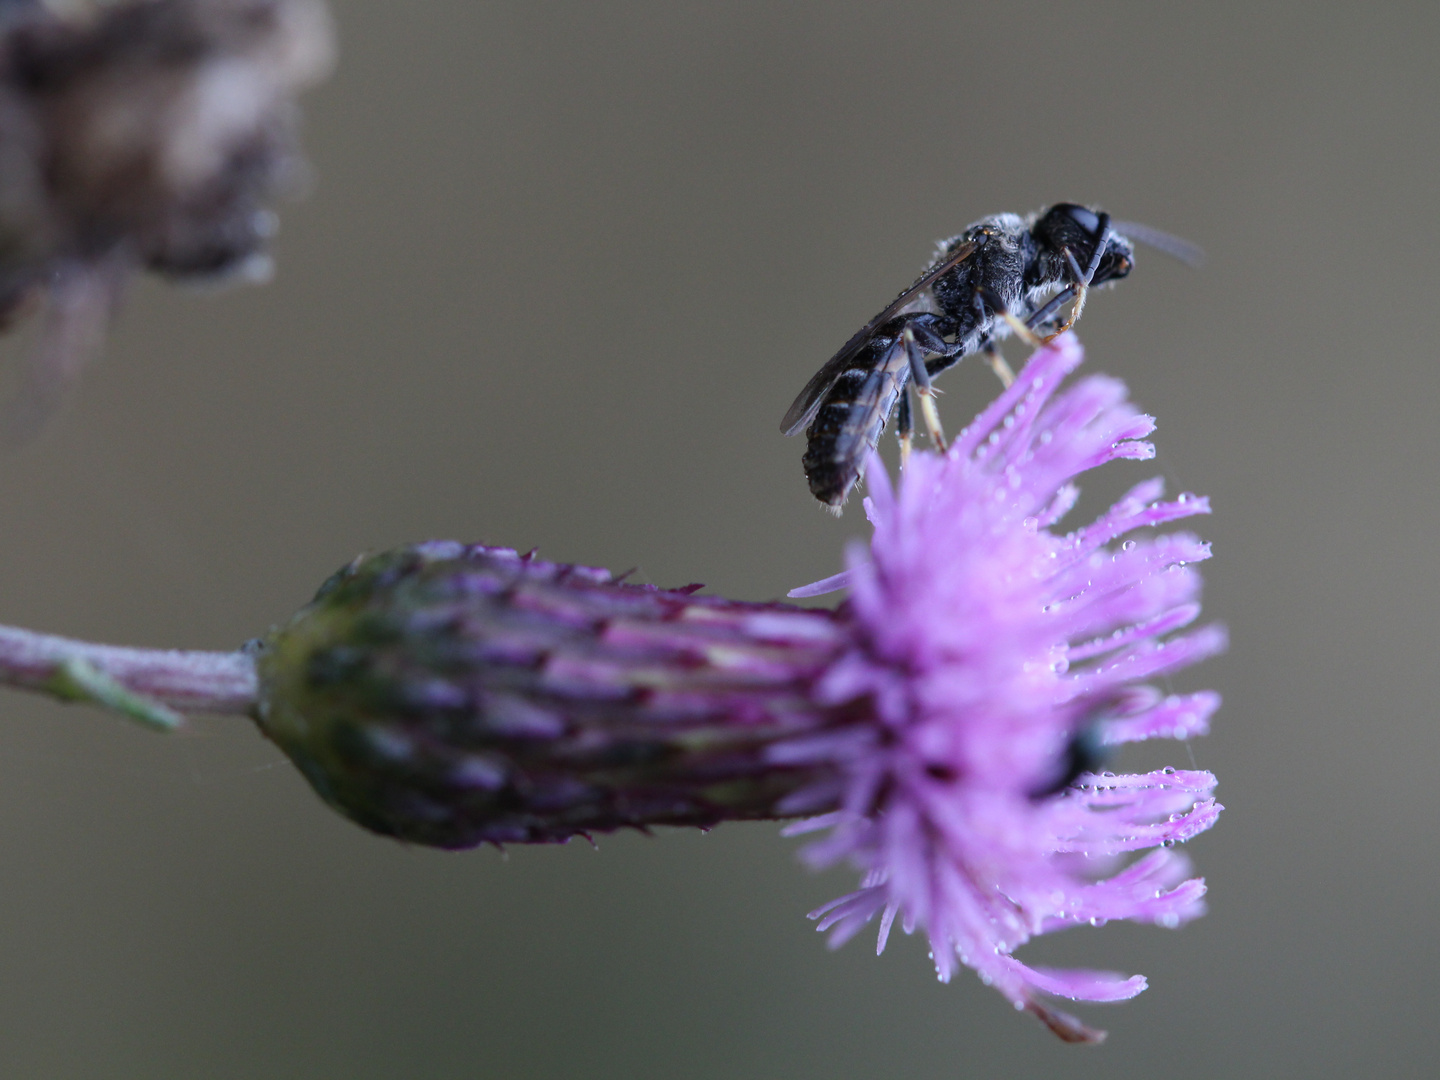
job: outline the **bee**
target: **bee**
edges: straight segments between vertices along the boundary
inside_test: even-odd
[[[1133,267],[1133,238],[1195,266],[1201,259],[1200,249],[1176,237],[1133,223],[1113,223],[1106,213],[1077,204],[1063,203],[1025,217],[1007,213],[985,218],[940,244],[934,261],[917,280],[846,342],[804,387],[780,423],[786,436],[806,430],[808,446],[802,461],[811,493],[837,514],[858,479],[892,413],[896,413],[903,458],[908,452],[912,431],[909,385],[912,381],[931,439],[943,450],[945,440],[933,399],[932,378],[973,353],[981,353],[1006,386],[1014,379],[997,346],[1012,332],[1037,345],[1037,331],[1065,332],[1079,319],[1089,290],[1124,279]],[[1070,300],[1074,304],[1063,322],[1058,313]]]

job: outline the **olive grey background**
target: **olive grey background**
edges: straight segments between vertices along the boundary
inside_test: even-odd
[[[1180,681],[1225,693],[1214,735],[1192,745],[1195,763],[1218,772],[1226,815],[1190,849],[1211,884],[1211,915],[1179,932],[1115,925],[1048,938],[1022,955],[1147,973],[1152,989],[1130,1004],[1082,1010],[1112,1034],[1100,1050],[1064,1046],[969,975],[937,985],[919,941],[900,938],[880,960],[863,939],[832,955],[802,914],[851,885],[849,873],[810,876],[767,824],[530,850],[436,854],[373,837],[334,816],[245,721],[210,720],[165,739],[98,712],[5,694],[0,736],[0,1073],[20,1077],[898,1077],[1434,1075],[1440,892],[1440,577],[1434,552],[1440,489],[1440,370],[1435,354],[1438,13],[1431,5],[620,4],[349,1],[340,6],[341,68],[306,104],[314,191],[286,212],[271,286],[199,296],[147,282],[134,289],[104,357],[39,443],[0,462],[0,619],[56,632],[133,644],[229,648],[284,618],[356,552],[434,536],[499,543],[759,600],[836,570],[859,507],[837,523],[812,504],[778,418],[810,373],[923,266],[935,241],[985,214],[1077,199],[1194,239],[1211,255],[1198,274],[1143,250],[1131,279],[1093,299],[1081,329],[1093,369],[1119,374],[1160,421],[1158,465],[1115,465],[1114,489],[1155,471],[1214,500],[1206,611],[1231,627],[1232,651]],[[995,388],[986,371],[947,374],[944,416],[957,428]],[[1146,751],[1187,766],[1187,749]]]

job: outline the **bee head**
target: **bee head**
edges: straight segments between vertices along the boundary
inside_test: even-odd
[[[1063,258],[1063,250],[1068,249],[1082,269],[1087,268],[1103,236],[1105,246],[1090,284],[1096,285],[1120,279],[1128,275],[1133,265],[1133,247],[1127,239],[1102,226],[1100,215],[1095,211],[1078,204],[1060,203],[1043,213],[1031,231],[1041,245],[1056,256]]]

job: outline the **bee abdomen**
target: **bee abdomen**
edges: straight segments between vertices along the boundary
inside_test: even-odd
[[[827,506],[839,508],[863,473],[867,457],[876,445],[900,390],[900,384],[890,373],[855,367],[847,371],[836,380],[807,431],[807,448],[802,461],[810,492]]]

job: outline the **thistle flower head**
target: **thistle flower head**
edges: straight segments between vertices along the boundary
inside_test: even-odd
[[[1127,998],[1145,989],[1145,979],[1092,971],[1056,971],[1026,966],[1012,952],[1034,935],[1080,923],[1124,919],[1174,926],[1201,913],[1204,885],[1171,847],[1210,827],[1219,812],[1210,773],[1169,768],[1139,776],[1090,772],[1096,748],[1139,739],[1202,734],[1219,699],[1210,693],[1168,697],[1145,685],[1224,647],[1219,628],[1184,631],[1197,617],[1200,580],[1192,564],[1209,557],[1209,546],[1186,533],[1152,534],[1148,528],[1209,510],[1207,500],[1186,496],[1161,502],[1159,481],[1141,483],[1094,523],[1064,533],[1056,527],[1077,500],[1076,476],[1116,458],[1149,459],[1153,420],[1133,409],[1116,380],[1092,376],[1057,394],[1059,383],[1081,360],[1080,346],[1069,336],[1036,354],[1017,382],[966,430],[946,455],[914,454],[895,489],[877,461],[870,467],[872,542],[850,552],[848,572],[826,584],[849,587],[850,645],[815,685],[816,698],[829,704],[867,700],[874,712],[844,737],[803,738],[774,748],[777,761],[827,763],[842,777],[796,794],[791,803],[835,801],[838,808],[792,831],[830,830],[804,852],[815,866],[848,859],[864,874],[862,888],[811,913],[839,945],[878,915],[881,950],[894,920],[925,931],[942,981],[963,963],[1065,1037],[1088,1042],[1100,1035],[1044,1004],[1042,994],[1099,1002]],[[1150,848],[1150,854],[1117,870],[1121,856]]]
[[[1058,525],[1077,500],[1076,476],[1116,458],[1150,458],[1152,421],[1128,404],[1121,383],[1098,376],[1058,389],[1082,355],[1072,337],[1039,351],[1015,383],[942,456],[916,454],[894,489],[877,461],[870,466],[872,542],[850,551],[848,571],[799,595],[847,586],[849,600],[829,612],[630,585],[602,570],[551,563],[506,549],[433,542],[357,560],[330,580],[308,607],[270,635],[258,659],[260,724],[332,807],[373,831],[439,847],[560,840],[621,828],[806,817],[793,831],[827,833],[803,850],[815,866],[849,861],[862,873],[861,887],[812,914],[838,945],[878,916],[881,949],[894,922],[927,935],[942,980],[964,964],[1068,1040],[1095,1041],[1101,1035],[1047,1004],[1050,997],[1110,1002],[1139,993],[1143,977],[1029,967],[1013,955],[1030,937],[1076,924],[1123,919],[1174,926],[1200,913],[1204,885],[1171,847],[1210,827],[1219,811],[1208,772],[1168,769],[1135,776],[1096,772],[1100,749],[1132,740],[1202,734],[1219,700],[1214,694],[1164,695],[1147,684],[1224,647],[1219,629],[1193,629],[1206,545],[1188,533],[1155,533],[1152,528],[1209,510],[1203,498],[1162,499],[1158,481],[1143,482],[1095,522],[1065,533]]]

